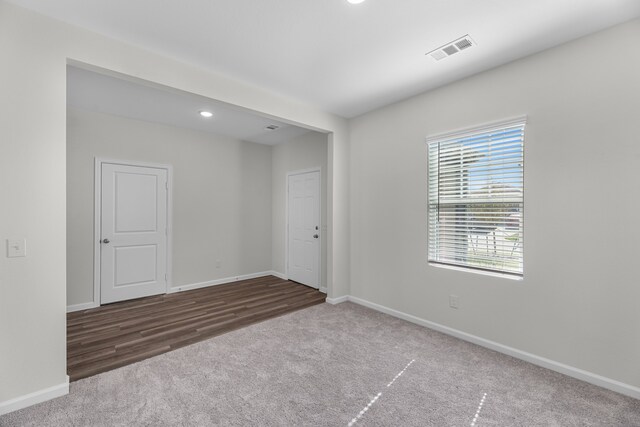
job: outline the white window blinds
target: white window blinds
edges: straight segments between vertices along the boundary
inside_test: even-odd
[[[428,139],[428,192],[429,262],[522,276],[523,271],[523,216],[524,212],[523,183],[524,139],[525,118],[478,129]]]

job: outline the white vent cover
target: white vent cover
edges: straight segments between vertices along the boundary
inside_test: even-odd
[[[476,45],[476,43],[471,39],[469,35],[465,35],[465,36],[444,45],[434,50],[425,54],[431,56],[434,60],[439,61],[452,55]]]

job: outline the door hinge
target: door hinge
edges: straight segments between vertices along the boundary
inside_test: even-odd
[[[167,272],[166,274],[165,272],[164,279],[165,277],[165,282],[167,282],[168,278]]]
[[[166,181],[165,183],[165,187],[168,191],[168,181]]]

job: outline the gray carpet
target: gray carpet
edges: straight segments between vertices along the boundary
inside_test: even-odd
[[[283,426],[287,425],[326,426],[640,426],[640,401],[629,398],[389,316],[349,303],[334,306],[323,304],[255,325],[113,371],[72,383],[70,395],[0,417],[1,426],[201,426],[222,425]]]

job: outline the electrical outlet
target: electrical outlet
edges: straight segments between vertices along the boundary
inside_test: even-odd
[[[449,297],[449,304],[450,308],[457,309],[459,308],[459,297],[456,295],[451,294]]]

